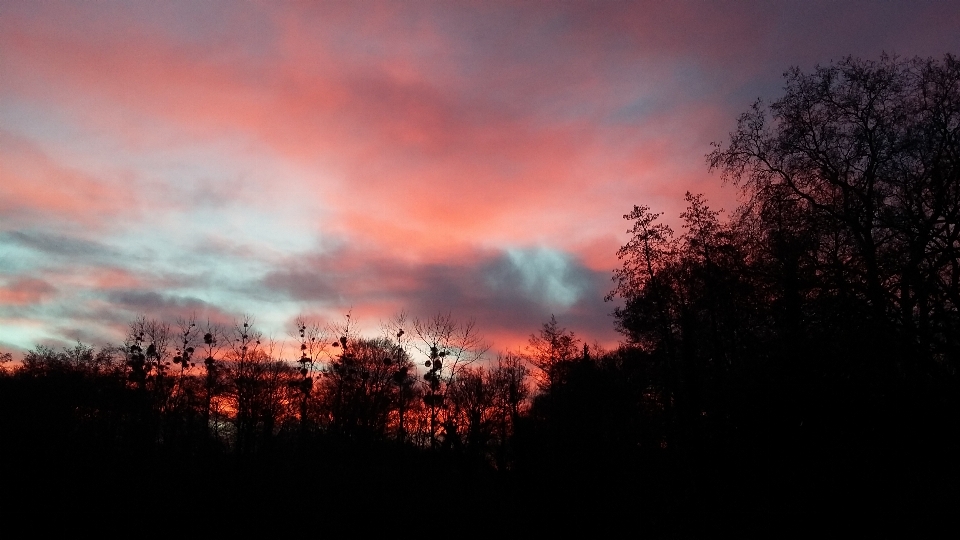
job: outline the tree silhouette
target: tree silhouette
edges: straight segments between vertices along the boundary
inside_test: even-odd
[[[223,393],[226,385],[224,372],[222,368],[221,361],[225,351],[223,344],[229,339],[222,326],[209,320],[200,328],[202,343],[199,347],[203,358],[203,406],[202,412],[204,431],[208,436],[220,437],[219,423],[222,413],[217,406],[214,412],[216,401]],[[211,429],[211,419],[215,419],[213,431]]]
[[[450,419],[458,427],[457,432],[463,434],[463,446],[466,452],[474,457],[493,464],[500,470],[507,470],[512,463],[511,439],[520,420],[521,413],[526,410],[529,391],[526,380],[529,374],[525,359],[516,354],[499,354],[495,365],[488,369],[482,366],[474,368],[469,366],[460,371],[449,387],[450,405]]]
[[[406,414],[405,408],[412,396],[407,378],[412,371],[412,363],[403,350],[387,337],[363,338],[357,332],[352,317],[348,314],[344,322],[332,328],[332,335],[339,335],[339,339],[331,344],[332,350],[339,352],[332,355],[323,373],[321,388],[330,426],[334,433],[353,440],[383,440],[392,431],[402,436],[403,432],[399,426],[400,418]]]
[[[328,346],[328,332],[317,323],[309,323],[301,316],[295,320],[296,331],[294,335],[298,342],[300,355],[297,361],[299,367],[298,372],[300,376],[299,380],[290,381],[290,386],[300,391],[299,406],[299,416],[301,437],[305,436],[308,424],[309,401],[315,385],[315,378],[321,374],[319,363]]]
[[[624,266],[614,271],[615,288],[605,298],[608,302],[618,295],[627,300],[627,305],[614,309],[619,331],[635,342],[644,344],[648,349],[662,348],[669,355],[673,353],[673,318],[669,312],[672,306],[673,294],[665,272],[671,264],[678,248],[672,230],[668,225],[656,222],[662,214],[651,212],[648,206],[634,206],[633,211],[622,217],[633,222],[632,228],[627,231],[631,239],[618,250],[617,256]],[[637,305],[642,302],[648,305]]]
[[[397,426],[396,437],[401,446],[407,440],[407,415],[412,403],[417,397],[413,389],[416,379],[416,372],[413,363],[410,359],[409,350],[411,345],[412,335],[406,330],[409,323],[406,313],[402,311],[381,325],[385,340],[393,340],[394,344],[390,361],[387,365],[391,365],[393,370],[392,380],[397,387]]]
[[[564,375],[565,364],[579,357],[581,350],[581,343],[573,332],[559,326],[555,316],[551,315],[550,321],[544,323],[538,334],[531,334],[527,351],[530,361],[539,371],[540,384],[542,388],[548,388],[552,385],[561,382]]]
[[[958,280],[960,201],[960,135],[960,60],[949,54],[941,61],[882,56],[878,63],[850,57],[807,74],[795,68],[786,73],[786,94],[767,108],[759,101],[741,119],[728,147],[717,146],[709,158],[710,166],[744,189],[750,206],[762,212],[787,205],[809,216],[807,221],[817,226],[804,232],[816,235],[814,259],[819,267],[833,278],[825,292],[862,305],[876,333],[895,332],[915,362],[906,369],[935,370],[935,362],[946,362],[956,370],[958,359]]]
[[[230,338],[230,345],[225,358],[228,380],[227,394],[234,412],[235,450],[242,454],[252,453],[270,443],[277,427],[288,411],[286,405],[290,398],[288,382],[294,371],[292,367],[278,359],[273,342],[264,344],[261,332],[255,328],[253,317],[245,316],[234,323]]]
[[[711,168],[743,190],[743,205],[725,219],[700,196],[687,193],[679,238],[645,205],[623,216],[632,223],[629,240],[618,252],[623,267],[614,273],[615,287],[607,298],[622,297],[625,304],[614,312],[619,330],[643,351],[641,378],[647,386],[639,399],[649,434],[660,432],[664,448],[723,453],[736,444],[783,453],[775,447],[833,446],[862,457],[844,462],[852,470],[894,466],[874,449],[911,456],[923,439],[925,448],[942,445],[940,424],[955,425],[959,316],[955,293],[960,253],[960,63],[950,54],[941,61],[883,57],[878,63],[849,58],[808,74],[796,69],[787,72],[785,95],[768,107],[758,102],[739,122],[728,146],[717,146],[708,157]],[[548,427],[560,405],[555,396],[535,403],[535,412]],[[820,473],[814,461],[801,461],[813,477]],[[821,466],[835,466],[841,458],[822,458]],[[640,444],[648,446],[656,440],[644,433]]]
[[[7,352],[0,352],[0,376],[8,374],[8,364],[12,363],[13,358],[11,353]]]
[[[447,446],[459,444],[460,437],[452,418],[447,418],[447,392],[451,383],[463,369],[481,358],[489,348],[477,332],[474,321],[459,322],[453,319],[450,313],[439,313],[426,319],[415,319],[413,325],[419,351],[427,358],[423,365],[429,369],[423,376],[423,401],[429,412],[428,422],[430,447],[436,449],[441,439]]]

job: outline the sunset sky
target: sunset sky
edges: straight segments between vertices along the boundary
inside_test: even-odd
[[[676,223],[685,191],[704,192],[715,207],[735,208],[738,193],[709,172],[704,156],[736,127],[736,118],[758,98],[773,102],[782,92],[784,70],[795,65],[806,71],[849,55],[876,60],[884,51],[906,57],[960,53],[960,3],[947,1],[423,2],[37,2],[0,0],[0,351],[23,351],[38,343],[62,346],[78,340],[97,345],[122,342],[127,323],[139,314],[171,321],[189,315],[223,321],[249,313],[266,334],[285,339],[297,315],[335,321],[350,309],[360,326],[375,335],[380,321],[401,310],[420,317],[448,311],[461,320],[472,318],[495,351],[519,346],[552,314],[581,337],[615,345],[611,303],[603,302],[628,225],[621,217],[636,204],[647,204]]]

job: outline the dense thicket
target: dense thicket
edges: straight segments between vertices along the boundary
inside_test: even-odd
[[[0,432],[7,434],[1,461],[26,463],[23,475],[51,468],[83,484],[140,482],[164,493],[224,486],[236,497],[254,493],[286,497],[311,493],[328,505],[349,500],[395,505],[409,497],[440,513],[473,502],[510,513],[593,505],[607,513],[647,511],[655,526],[684,526],[659,514],[660,510],[816,510],[854,497],[880,505],[947,505],[956,500],[960,343],[960,62],[950,54],[940,61],[887,58],[870,63],[851,58],[809,73],[787,72],[785,95],[767,107],[759,102],[740,119],[728,145],[718,145],[708,157],[710,167],[743,190],[743,205],[726,218],[699,195],[687,194],[679,236],[645,205],[624,216],[632,224],[610,298],[623,298],[614,320],[627,341],[614,351],[590,347],[552,318],[533,334],[525,352],[490,356],[472,324],[461,324],[446,316],[388,322],[377,339],[359,336],[350,318],[329,328],[297,320],[292,354],[263,339],[248,318],[228,328],[186,320],[173,327],[145,317],[133,322],[124,345],[96,350],[82,344],[60,351],[38,346],[0,378]],[[84,477],[83,464],[98,464]]]

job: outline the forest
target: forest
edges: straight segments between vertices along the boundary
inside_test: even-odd
[[[443,313],[420,317],[402,313],[383,323],[379,336],[360,335],[350,314],[331,324],[298,318],[285,348],[263,337],[252,314],[226,326],[184,313],[180,321],[161,321],[148,313],[130,323],[126,339],[120,344],[56,349],[38,345],[17,362],[6,352],[0,379],[0,459],[16,492],[97,506],[85,493],[169,509],[216,505],[235,510],[273,500],[285,511],[355,512],[370,520],[445,530],[475,519],[468,508],[483,508],[493,520],[521,514],[534,521],[572,519],[581,512],[599,512],[613,520],[636,519],[636,530],[675,531],[731,520],[842,509],[851,502],[881,510],[948,512],[958,502],[960,314],[960,59],[949,54],[940,59],[845,59],[809,72],[787,70],[782,97],[768,104],[759,101],[739,118],[727,142],[714,145],[706,164],[719,180],[740,190],[742,205],[728,214],[714,210],[704,196],[690,192],[676,232],[650,206],[638,205],[624,216],[629,228],[608,298],[622,301],[611,318],[623,338],[618,348],[604,351],[551,316],[532,332],[525,350],[490,352],[475,325]]]

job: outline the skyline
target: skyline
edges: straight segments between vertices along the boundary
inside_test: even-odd
[[[460,320],[476,318],[478,331],[498,350],[519,346],[552,315],[589,342],[616,343],[610,304],[603,301],[628,224],[620,217],[637,204],[649,205],[675,227],[686,191],[705,193],[713,207],[733,210],[737,192],[708,171],[704,156],[736,127],[736,120],[758,97],[769,103],[780,95],[783,71],[794,65],[805,71],[850,55],[876,61],[881,53],[940,58],[960,45],[960,12],[947,3],[764,3],[340,4],[167,3],[162,5],[108,3],[0,4],[0,350],[20,351],[39,344],[119,342],[128,322],[140,314],[170,319],[191,314],[225,320],[250,312],[267,335],[284,338],[298,314],[336,322],[348,309],[367,332],[401,308],[421,317],[449,311]]]

